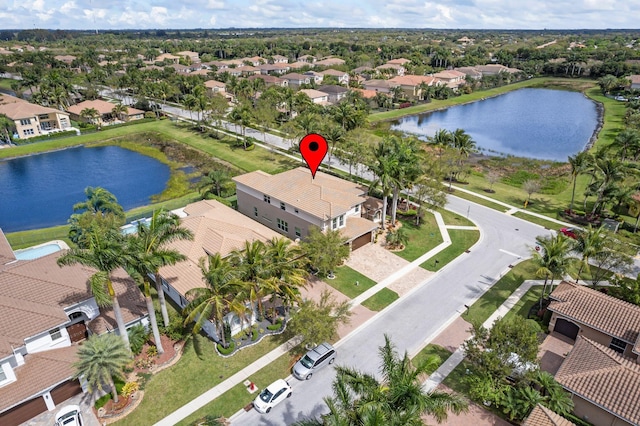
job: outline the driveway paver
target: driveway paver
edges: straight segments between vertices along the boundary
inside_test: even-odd
[[[442,426],[466,426],[470,425],[477,426],[510,426],[510,423],[491,412],[472,402],[469,402],[469,411],[458,415],[449,412],[446,420],[439,424],[433,416],[423,416],[425,424],[432,425],[438,424]],[[452,392],[450,389],[440,384],[438,391]]]
[[[22,424],[21,426],[50,426],[54,424],[55,420],[55,415],[64,407],[68,405],[80,405],[82,412],[83,425],[90,426],[100,426],[100,423],[94,414],[89,402],[89,398],[88,394],[79,394],[59,404],[57,404],[55,409],[43,413]]]
[[[554,375],[557,372],[569,351],[571,350],[575,341],[566,336],[560,334],[556,332],[551,332],[545,339],[540,346],[538,356],[540,360],[540,369],[548,372]]]

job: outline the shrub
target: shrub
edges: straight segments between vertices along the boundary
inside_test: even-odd
[[[140,354],[143,346],[146,342],[149,334],[147,330],[144,326],[140,325],[132,326],[128,331],[129,339],[132,352],[136,355]]]
[[[267,329],[271,331],[275,331],[279,330],[282,326],[282,322],[279,321],[274,324],[270,325],[267,326]]]
[[[121,391],[121,395],[124,397],[128,397],[135,392],[139,390],[139,386],[138,382],[134,381],[135,382],[127,382],[123,387]]]
[[[141,372],[137,373],[138,380],[137,381],[139,384],[139,390],[144,390],[146,384],[150,379],[152,375],[151,373],[144,373]]]
[[[174,314],[170,314],[169,323],[168,327],[166,327],[159,325],[160,333],[164,334],[174,341],[182,340],[190,331],[184,326],[182,317],[178,315]]]
[[[153,367],[155,363],[154,363],[153,359],[146,357],[139,359],[135,361],[135,366],[140,369],[149,369]]]
[[[228,355],[232,353],[235,349],[235,342],[230,340],[228,348],[224,348],[221,343],[217,343],[217,349],[220,354],[224,355]]]
[[[99,409],[103,407],[111,398],[111,394],[109,393],[101,397],[96,400],[95,405],[94,405],[96,409]]]
[[[251,340],[252,341],[256,341],[258,339],[259,335],[259,331],[257,327],[252,329]]]
[[[158,351],[156,346],[149,346],[146,352],[146,353],[149,358],[153,358],[158,356]]]
[[[226,323],[224,323],[223,327],[223,331],[226,343],[231,341],[231,328],[230,324]]]
[[[144,117],[146,118],[155,119],[156,116],[155,113],[151,112],[152,111],[147,111],[146,113],[145,111]]]

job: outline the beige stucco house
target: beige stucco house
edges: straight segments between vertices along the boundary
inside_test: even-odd
[[[61,131],[72,130],[68,112],[63,111],[31,103],[19,98],[4,94],[0,94],[0,114],[4,115],[13,121],[15,125],[17,137],[23,139],[39,136]]]

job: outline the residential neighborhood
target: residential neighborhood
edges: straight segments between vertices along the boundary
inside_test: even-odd
[[[369,424],[371,415],[379,424],[509,425],[640,425],[640,261],[638,166],[640,159],[640,47],[634,32],[562,33],[337,29],[261,29],[81,31],[75,33],[0,31],[0,141],[0,425],[63,425],[66,418],[89,425],[236,425]],[[492,126],[506,120],[516,141],[533,126],[555,128],[553,138],[521,149],[561,150],[560,138],[584,125],[587,137],[558,158],[508,154],[484,146],[485,139],[499,139]],[[428,124],[436,115],[467,106],[454,126]],[[546,114],[552,105],[532,109],[538,92],[551,97],[563,114]],[[488,104],[492,108],[479,133],[470,123]],[[21,210],[37,187],[47,187],[34,208]],[[567,119],[574,98],[587,106]],[[305,156],[320,149],[317,172]],[[72,194],[61,208],[56,205],[60,194]],[[99,158],[90,162],[79,155],[88,150]],[[508,96],[524,94],[524,108]],[[306,151],[303,137],[318,137]],[[14,220],[13,209],[29,222]],[[495,105],[508,97],[507,110]],[[49,165],[51,152],[61,156]]]

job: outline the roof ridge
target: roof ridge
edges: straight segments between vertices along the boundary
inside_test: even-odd
[[[584,291],[597,297],[599,297],[612,302],[635,309],[640,310],[640,306],[634,304],[615,297],[609,295],[599,291],[577,283],[563,280],[560,284],[566,284],[570,285],[573,289],[579,289],[579,291]]]
[[[613,370],[617,369],[621,367],[632,370],[634,372],[640,374],[640,364],[636,363],[612,350],[604,345],[585,337],[581,336],[579,337],[584,340],[604,355],[611,359],[613,361],[618,364],[618,366],[601,368],[597,369],[597,371],[602,371]]]

